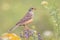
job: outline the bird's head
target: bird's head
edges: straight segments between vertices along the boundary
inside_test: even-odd
[[[37,10],[36,9],[36,8],[30,8],[29,11]]]

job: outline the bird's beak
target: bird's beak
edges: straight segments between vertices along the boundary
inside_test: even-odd
[[[33,9],[36,10],[36,8]]]

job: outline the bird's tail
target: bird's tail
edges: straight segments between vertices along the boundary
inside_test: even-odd
[[[14,26],[8,30],[8,32],[12,32],[13,31],[20,26],[18,25],[16,25]]]

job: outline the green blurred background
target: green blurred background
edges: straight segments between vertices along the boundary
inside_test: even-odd
[[[37,10],[35,11],[35,13],[34,13],[35,17],[34,17],[34,22],[29,25],[29,27],[33,29],[33,26],[36,27],[34,29],[41,33],[42,38],[46,40],[59,40],[59,38],[60,36],[59,35],[60,35],[60,33],[59,33],[60,31],[59,31],[59,28],[60,28],[60,23],[59,22],[60,19],[57,19],[60,18],[59,16],[60,16],[60,12],[59,12],[60,11],[60,0],[0,0],[0,35],[7,32],[9,28],[13,27],[20,19],[23,18],[23,17],[27,12],[30,7],[35,7]],[[48,3],[47,7],[51,9],[48,9],[41,5],[41,3],[42,1],[47,1]],[[16,29],[14,32],[19,35],[20,32],[23,30],[23,27],[20,27]],[[54,12],[56,12],[54,13]],[[57,21],[55,22],[55,21]],[[17,33],[17,32],[19,32]],[[48,33],[46,34],[46,33]],[[47,34],[49,34],[47,35]]]

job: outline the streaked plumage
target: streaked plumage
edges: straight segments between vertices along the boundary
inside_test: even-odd
[[[27,13],[16,25],[10,29],[9,28],[9,32],[10,32],[16,29],[17,27],[26,25],[33,21],[34,13],[33,12],[34,8],[30,8]]]

